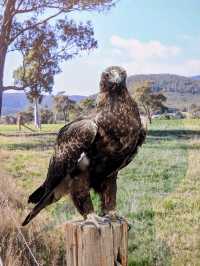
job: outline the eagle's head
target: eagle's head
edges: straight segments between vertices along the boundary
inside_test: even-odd
[[[112,93],[119,92],[125,88],[126,88],[126,80],[127,76],[126,72],[122,67],[116,66],[112,66],[105,69],[102,74],[101,77],[100,85],[101,91],[114,92]]]

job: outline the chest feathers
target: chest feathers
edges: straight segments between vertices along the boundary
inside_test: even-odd
[[[99,133],[104,149],[110,152],[120,152],[128,147],[128,146],[133,144],[137,138],[138,130],[141,126],[139,114],[136,103],[133,101],[128,93],[128,91],[124,91],[122,95],[116,95],[116,97],[109,97],[109,95],[105,93],[101,94],[98,100],[98,106],[101,110],[98,118],[99,128]]]

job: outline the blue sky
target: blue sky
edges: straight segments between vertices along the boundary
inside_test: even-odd
[[[133,74],[148,73],[171,73],[189,76],[196,75],[200,75],[200,0],[178,0],[174,1],[170,0],[121,0],[112,10],[103,14],[91,13],[74,14],[73,18],[80,21],[91,20],[94,26],[95,32],[95,36],[98,41],[98,49],[89,54],[83,54],[82,56],[62,64],[62,73],[56,76],[55,83],[54,93],[65,90],[69,95],[76,94],[89,95],[98,91],[98,86],[100,74],[105,67],[112,65],[120,65],[126,68],[129,75]],[[7,59],[5,84],[10,84],[12,81],[12,72],[18,65],[19,59],[16,55],[10,54]]]

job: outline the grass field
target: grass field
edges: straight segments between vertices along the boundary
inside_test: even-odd
[[[118,183],[118,209],[121,214],[127,217],[133,225],[129,235],[129,266],[170,265],[200,265],[200,149],[200,120],[154,120],[149,130],[147,140],[132,163],[120,172]],[[46,174],[49,159],[51,155],[55,136],[46,134],[41,136],[23,136],[8,135],[17,131],[15,126],[0,126],[0,132],[5,135],[0,137],[0,169],[2,176],[6,176],[12,183],[16,184],[16,188],[10,197],[17,198],[16,193],[20,192],[20,200],[23,205],[18,212],[19,219],[25,215],[25,201],[28,194],[42,181]],[[37,226],[38,221],[44,216],[46,220],[42,224],[41,237],[44,229],[55,228],[66,220],[78,214],[69,199],[64,199],[50,207],[34,220],[33,226]],[[42,261],[42,265],[51,265],[47,257],[50,253],[46,247],[37,251],[38,260]],[[56,132],[61,125],[44,125],[41,132]],[[93,200],[97,209],[99,199],[92,193]],[[3,181],[0,185],[0,191],[5,187]],[[48,238],[47,245],[52,245]],[[46,241],[46,235],[43,240]],[[2,242],[0,237],[0,246]],[[37,250],[36,246],[32,247]]]
[[[28,124],[28,127],[33,130],[33,132],[37,133],[42,132],[40,133],[51,132],[55,132],[59,130],[64,124],[44,124],[41,126],[41,130],[35,128],[32,124]],[[13,133],[17,133],[15,134],[24,133],[33,133],[30,130],[22,126],[21,131],[20,133],[18,130],[18,129],[17,125],[0,125],[0,133],[8,133],[6,134]]]

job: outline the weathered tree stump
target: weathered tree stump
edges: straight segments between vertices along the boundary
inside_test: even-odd
[[[118,223],[119,222],[113,223],[111,227],[109,224],[99,226],[101,227],[101,233],[92,225],[85,225],[82,229],[80,221],[74,221],[66,224],[66,254],[67,266],[127,266],[128,262],[128,226],[126,222]]]

